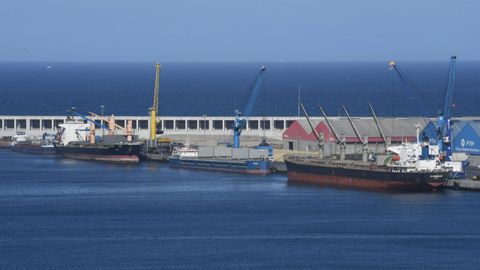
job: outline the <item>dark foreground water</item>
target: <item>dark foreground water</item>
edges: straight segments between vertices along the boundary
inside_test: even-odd
[[[480,264],[480,206],[479,193],[452,191],[418,194],[382,193],[291,185],[287,185],[286,176],[278,175],[263,177],[179,170],[172,170],[167,166],[153,163],[125,166],[38,157],[1,150],[0,155],[0,265],[2,269],[97,269],[153,268],[246,269],[352,268],[363,269],[477,269]]]

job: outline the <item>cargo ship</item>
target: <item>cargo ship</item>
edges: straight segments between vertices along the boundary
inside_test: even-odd
[[[262,149],[238,148],[238,149],[227,147],[199,147],[196,151],[191,148],[193,147],[183,147],[185,148],[174,149],[173,154],[169,160],[170,167],[179,168],[203,170],[226,172],[249,174],[266,175],[271,172],[270,165],[270,161],[268,158],[268,150]]]
[[[443,186],[449,175],[449,171],[445,169],[427,170],[416,170],[404,167],[392,167],[373,164],[367,164],[356,161],[323,160],[316,158],[296,156],[286,156],[285,163],[287,168],[288,182],[293,183],[304,183],[331,186],[355,188],[379,190],[402,191],[429,191],[438,189]]]
[[[54,142],[55,151],[61,156],[66,158],[86,160],[101,161],[120,163],[138,163],[142,144],[136,141],[136,136],[131,135],[131,123],[127,124],[127,131],[125,135],[115,135],[114,121],[112,118],[109,125],[109,134],[98,136],[95,135],[95,124],[92,120],[90,124],[80,121],[72,119],[68,119],[66,123],[58,125],[60,129],[59,134],[60,141]]]
[[[13,141],[11,142],[10,149],[15,152],[19,152],[23,153],[43,155],[56,155],[53,143],[55,136],[56,135],[52,134],[44,133],[41,138],[27,136],[25,132],[17,132],[13,137]]]

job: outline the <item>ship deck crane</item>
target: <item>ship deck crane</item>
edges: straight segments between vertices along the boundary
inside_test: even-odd
[[[322,159],[324,158],[324,138],[323,134],[321,135],[316,131],[314,126],[313,123],[312,123],[308,113],[304,106],[300,101],[299,103],[300,107],[302,110],[310,127],[316,138],[318,142],[319,150],[319,158]]]
[[[362,144],[362,160],[363,162],[367,162],[368,160],[368,137],[364,136],[361,135],[358,130],[356,126],[350,116],[346,108],[342,105],[343,110],[345,113],[357,137],[360,141]]]
[[[71,112],[75,115],[81,118],[90,123],[94,124],[94,125],[106,130],[108,130],[108,127],[104,125],[93,120],[92,119],[77,112],[73,109],[69,111]],[[94,113],[89,112],[90,114],[94,115],[96,114],[92,114]]]
[[[90,114],[94,117],[104,121],[105,122],[110,123],[110,121],[111,119],[107,117],[103,117],[95,113],[91,112],[88,113]],[[113,126],[122,130],[126,130],[126,128],[113,122]],[[103,125],[102,126],[106,127],[103,129],[107,129],[108,130],[109,128]]]
[[[387,149],[390,144],[390,142],[387,138],[382,128],[374,110],[371,104],[368,104],[371,112],[372,114],[372,116],[377,127],[384,143],[385,145],[385,151],[387,151]]]
[[[341,136],[341,138],[335,129],[332,124],[329,120],[326,114],[321,106],[317,105],[318,109],[320,110],[326,121],[330,129],[333,133],[338,145],[340,146],[340,160],[345,160],[346,141],[344,136]]]
[[[233,141],[233,148],[240,148],[240,137],[242,132],[245,128],[249,117],[251,116],[256,100],[261,88],[263,81],[263,74],[266,69],[263,65],[257,75],[253,85],[252,91],[247,104],[242,113],[238,109],[234,111],[235,117],[233,129],[234,130]]]

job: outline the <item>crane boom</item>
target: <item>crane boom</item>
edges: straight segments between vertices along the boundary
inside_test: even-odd
[[[235,110],[234,131],[234,136],[233,148],[240,148],[240,136],[246,125],[248,119],[251,115],[256,102],[257,97],[261,89],[263,82],[263,74],[266,69],[263,65],[257,75],[253,85],[251,94],[248,102],[243,112],[238,111],[240,110]]]
[[[318,142],[319,152],[319,158],[322,159],[324,158],[324,140],[323,133],[321,137],[316,130],[304,106],[301,102],[299,102],[299,106],[302,110],[306,118],[308,123]]]
[[[438,118],[437,127],[438,125],[438,136],[437,143],[439,147],[439,150],[445,154],[447,161],[451,160],[452,151],[451,148],[451,141],[452,133],[450,116],[451,118],[451,110],[456,77],[456,56],[451,56],[450,61],[449,79],[446,91],[444,109],[442,113]]]
[[[446,95],[443,114],[445,118],[450,118],[451,114],[451,110],[452,104],[453,94],[455,86],[456,78],[456,56],[451,56],[450,68],[449,75],[449,79],[447,87]]]
[[[108,129],[108,127],[89,118],[73,110],[71,112],[76,115],[80,117],[88,122],[92,123],[97,126],[103,129],[109,130]],[[91,114],[94,114],[92,113],[88,112]]]
[[[385,133],[384,133],[382,128],[377,117],[375,112],[371,104],[368,104],[373,117],[376,125],[378,129],[383,141],[384,141],[385,145],[386,147],[388,143],[387,140]]]
[[[317,106],[321,112],[325,119],[330,129],[334,134],[335,137],[337,141],[337,143],[340,147],[340,160],[345,160],[346,144],[345,138],[339,136],[337,132],[329,120],[321,106],[317,105]]]
[[[156,63],[155,66],[156,76],[155,74],[154,90],[153,103],[152,107],[157,115],[158,115],[158,105],[159,89],[160,71],[161,65],[158,63]]]
[[[244,109],[243,113],[244,117],[250,117],[253,111],[254,105],[255,107],[256,100],[261,89],[263,82],[263,74],[266,69],[267,68],[263,65],[258,73],[253,86],[251,96],[250,94],[249,100],[247,104]]]
[[[105,117],[103,117],[95,113],[91,112],[89,112],[89,114],[106,122],[109,122],[110,120],[109,118]],[[126,128],[119,125],[115,123],[113,123],[115,127],[120,128],[118,129],[126,130]],[[109,128],[104,126],[106,130],[107,129]]]
[[[326,114],[321,106],[317,105],[318,109],[320,110],[330,129],[333,133],[338,143],[344,142],[343,141],[340,137],[331,123],[328,118]]]
[[[159,87],[160,73],[160,69],[161,65],[158,63],[156,63],[155,68],[156,73],[155,74],[154,91],[153,100],[153,104],[151,108],[150,109],[150,140],[156,141],[157,129],[157,125],[158,107]]]
[[[315,128],[303,104],[301,103],[299,103],[300,106],[304,114],[311,129],[315,136],[319,142],[323,142],[323,140],[315,129]]]
[[[342,107],[353,129],[357,137],[360,141],[362,144],[362,160],[363,162],[367,162],[368,160],[368,137],[362,137],[359,132],[355,124],[354,123],[345,107],[345,106],[342,105]]]
[[[368,142],[365,142],[364,138],[361,136],[357,128],[353,122],[353,121],[350,116],[346,108],[342,104],[342,107],[352,127],[357,137],[360,141],[362,144],[366,144]]]

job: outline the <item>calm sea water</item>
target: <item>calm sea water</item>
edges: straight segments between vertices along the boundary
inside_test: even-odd
[[[1,150],[0,156],[0,266],[4,269],[119,269],[132,268],[141,269],[164,268],[187,269],[323,269],[327,268],[386,269],[478,269],[480,241],[480,201],[477,193],[453,191],[413,194],[369,192],[293,185],[289,185],[282,174],[265,177],[181,170],[174,170],[159,163],[143,163],[132,166],[125,166],[32,156]]]
[[[313,115],[318,113],[313,105],[321,104],[330,115],[337,115],[341,104],[347,105],[352,115],[369,115],[367,103],[372,103],[380,116],[434,116],[442,108],[447,81],[449,62],[402,62],[398,64],[414,85],[415,90],[408,91],[384,62],[298,63],[285,62],[281,63],[163,63],[161,74],[160,109],[162,115],[232,115],[235,109],[243,109],[246,105],[254,77],[262,64],[266,64],[265,84],[254,110],[254,115],[297,115],[297,86],[301,85],[301,97]],[[146,115],[152,99],[154,75],[154,63],[8,63],[2,62],[0,66],[0,114],[64,115],[67,108],[74,106],[81,112],[100,111],[100,105],[106,105],[106,112],[121,115]],[[480,61],[467,62],[459,60],[457,67],[457,83],[454,98],[454,115],[480,115],[478,92],[480,88]]]

